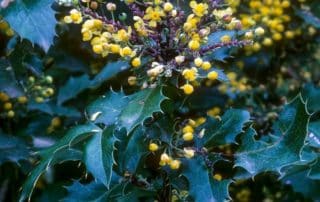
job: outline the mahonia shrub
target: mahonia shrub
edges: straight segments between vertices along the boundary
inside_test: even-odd
[[[220,0],[132,0],[116,1],[94,0],[3,0],[0,4],[0,33],[3,38],[0,62],[0,199],[11,201],[210,201],[297,201],[320,200],[319,187],[320,110],[319,65],[319,23],[314,2],[279,0],[224,1]],[[274,62],[261,63],[257,57],[266,57]],[[254,73],[267,65],[268,72]],[[299,51],[289,51],[294,47],[299,47]],[[257,70],[252,70],[252,63]]]

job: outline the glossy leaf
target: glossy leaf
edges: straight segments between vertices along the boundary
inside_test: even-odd
[[[307,127],[309,120],[310,115],[306,112],[306,105],[302,100],[301,96],[297,96],[289,105],[288,103],[280,116],[278,123],[279,127],[277,133],[281,133],[281,135],[276,142],[271,145],[264,146],[258,147],[252,146],[248,147],[246,151],[242,151],[236,155],[235,166],[239,166],[247,170],[251,175],[255,175],[261,172],[270,171],[274,171],[280,173],[282,168],[291,164],[298,162],[301,158],[301,154],[307,134]],[[256,142],[252,142],[252,144],[256,144]]]
[[[88,171],[92,173],[96,180],[104,184],[108,189],[111,180],[112,170],[114,163],[114,146],[116,139],[114,135],[114,126],[110,126],[102,132],[95,134],[92,138],[86,145],[84,155],[84,161],[86,165]]]
[[[33,43],[40,45],[45,51],[48,51],[49,47],[53,44],[53,40],[55,35],[55,29],[56,23],[55,14],[51,6],[54,1],[52,0],[15,0],[14,2],[10,3],[8,7],[4,9],[2,9],[0,13],[4,18],[10,25],[21,37],[29,40]]]

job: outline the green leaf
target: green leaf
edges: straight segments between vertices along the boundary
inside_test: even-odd
[[[77,77],[71,77],[66,83],[59,91],[58,99],[58,103],[59,105],[70,99],[74,98],[78,95],[84,91],[88,89],[93,89],[98,87],[103,83],[111,78],[115,76],[120,72],[126,70],[129,66],[127,61],[119,61],[115,62],[111,62],[107,64],[97,76],[96,76],[91,80],[87,74]]]
[[[94,77],[91,84],[92,86],[96,87],[102,84],[102,83],[115,76],[120,72],[121,72],[129,68],[130,66],[127,61],[119,60],[121,61],[112,62],[108,63],[105,67],[104,66],[100,73]]]
[[[55,29],[56,23],[55,14],[51,6],[54,0],[15,0],[14,2],[10,3],[8,7],[4,9],[2,9],[0,13],[3,17],[10,25],[21,37],[29,40],[33,43],[40,45],[46,52],[52,44],[55,34]]]
[[[320,19],[314,15],[310,11],[298,9],[295,9],[296,14],[301,18],[308,24],[313,26],[318,29],[320,29]]]
[[[308,166],[295,166],[287,173],[285,177],[281,179],[281,181],[288,185],[291,185],[294,191],[302,193],[305,197],[310,198],[311,198],[316,201],[320,201],[320,191],[319,193],[320,181],[318,180],[313,180],[308,177]]]
[[[312,112],[320,111],[320,101],[319,103],[320,95],[320,88],[316,88],[315,86],[311,84],[306,84],[308,85],[305,85],[303,90],[302,91],[302,95],[304,99],[305,101],[306,99],[308,109],[311,113]]]
[[[137,127],[137,128],[133,130],[134,131],[127,136],[125,133],[122,137],[119,137],[119,144],[117,144],[117,161],[120,172],[123,173],[127,171],[131,173],[136,173],[136,171],[139,165],[142,156],[148,152],[146,144],[144,140],[146,136],[145,131],[142,127]]]
[[[114,158],[113,154],[114,150],[114,146],[116,139],[114,135],[114,126],[110,126],[102,132],[95,134],[92,138],[86,145],[84,155],[84,161],[89,172],[94,176],[96,180],[102,183],[108,188],[111,180],[113,164],[114,164]]]
[[[239,134],[241,133],[245,123],[247,123],[250,119],[250,115],[247,111],[236,109],[228,109],[224,114],[221,119],[221,120],[210,118],[207,120],[206,124],[202,127],[206,129],[205,134],[203,139],[205,146],[212,146],[224,144],[227,144],[235,142],[235,137]]]
[[[19,86],[14,74],[14,72],[12,68],[9,63],[5,60],[4,59],[0,59],[0,92],[4,92],[9,95],[9,97],[15,98],[16,97],[22,96],[23,94],[22,88]]]
[[[309,125],[309,129],[308,142],[309,142],[311,146],[315,147],[320,148],[320,119],[319,121],[315,121],[310,123]]]
[[[32,101],[28,103],[28,110],[33,111],[33,110],[37,110],[48,114],[53,116],[55,115],[59,116],[74,117],[80,117],[81,115],[79,111],[72,107],[69,107],[59,106],[53,102],[52,101],[43,103],[37,103],[34,101]]]
[[[129,103],[129,99],[123,92],[119,92],[109,91],[109,92],[89,105],[86,110],[88,115],[90,119],[96,123],[103,123],[107,125],[110,125],[116,122],[117,118],[120,114],[122,109]]]
[[[244,151],[243,150],[235,155],[236,158],[235,165],[243,168],[247,170],[251,175],[255,175],[261,172],[270,171],[275,171],[281,173],[281,169],[286,166],[293,164],[301,160],[301,154],[307,134],[307,128],[310,116],[306,110],[306,105],[303,101],[301,96],[297,96],[291,103],[287,105],[281,114],[278,121],[276,129],[275,133],[280,134],[278,140],[271,145],[263,146],[259,147],[253,146],[247,147],[248,150]],[[256,142],[251,143],[255,144]]]
[[[62,86],[59,90],[59,93],[57,98],[59,106],[60,105],[66,101],[76,97],[77,95],[90,87],[90,83],[91,83],[89,76],[86,74],[83,75],[78,77],[70,77],[66,84]]]
[[[129,96],[128,96],[130,101],[129,102],[127,106],[121,111],[117,124],[118,126],[126,128],[127,132],[128,133],[129,133],[137,126],[141,124],[148,118],[152,117],[153,113],[158,112],[162,112],[160,105],[166,98],[162,93],[162,88],[160,87],[156,87],[158,88],[151,88],[143,90]]]
[[[85,125],[80,125],[73,128],[69,130],[65,136],[56,144],[46,149],[39,152],[41,159],[37,166],[32,170],[23,186],[22,185],[22,190],[19,201],[23,201],[28,198],[30,200],[31,195],[35,185],[37,181],[43,172],[50,166],[58,162],[57,160],[61,161],[66,158],[69,159],[70,155],[74,157],[74,155],[69,152],[64,152],[63,149],[67,148],[74,144],[78,142],[80,138],[84,138],[87,137],[93,133],[97,133],[102,132],[100,128],[92,124],[87,124]],[[68,156],[61,155],[65,154]]]
[[[194,158],[185,160],[183,164],[183,170],[182,174],[188,179],[189,183],[189,193],[193,198],[196,202],[200,202],[204,201],[213,202],[218,201],[216,202],[224,201],[230,198],[228,191],[229,184],[231,183],[231,180],[216,181],[211,173],[211,171],[207,169],[205,164],[203,160],[199,157]]]
[[[103,202],[107,201],[108,197],[108,192],[107,187],[106,187],[101,183],[96,182],[92,182],[89,184],[82,184],[78,182],[80,181],[74,181],[72,185],[67,187],[66,188],[68,192],[68,195],[61,201],[66,202],[86,202],[90,201],[99,202]]]
[[[154,88],[145,89],[129,96],[125,96],[122,92],[118,93],[112,92],[108,92],[104,97],[100,98],[94,102],[88,107],[87,112],[91,120],[97,123],[104,123],[108,125],[115,123],[119,128],[126,128],[128,134],[137,126],[143,123],[146,118],[152,117],[153,113],[158,112],[162,112],[160,105],[166,98],[162,93],[162,88],[158,87]]]
[[[0,165],[1,165],[6,162],[13,162],[19,165],[19,161],[22,160],[26,160],[28,159],[30,155],[30,151],[28,148],[28,146],[23,140],[13,136],[6,135],[0,132]]]
[[[312,165],[310,170],[308,174],[308,177],[311,179],[316,180],[320,180],[320,157],[318,157],[316,163]]]

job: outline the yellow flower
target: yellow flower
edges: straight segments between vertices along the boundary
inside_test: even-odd
[[[131,62],[132,66],[135,67],[139,67],[141,65],[141,61],[140,57],[138,57],[134,58]]]
[[[192,134],[194,133],[189,132],[184,134],[183,135],[183,140],[185,141],[189,141],[193,140],[194,135]]]
[[[6,102],[3,106],[3,107],[5,110],[9,110],[12,109],[12,103],[8,102]]]
[[[165,15],[164,11],[158,6],[154,8],[152,7],[148,7],[145,12],[146,12],[146,13],[143,18],[144,19],[149,21],[149,26],[152,27],[156,27],[158,22],[162,21],[161,20],[161,17],[164,17]]]
[[[198,57],[194,60],[194,64],[198,67],[199,67],[203,64],[203,60],[199,57]]]
[[[121,49],[120,50],[120,54],[122,57],[131,56],[133,55],[133,52],[131,48],[127,46],[128,47],[125,47]]]
[[[190,158],[194,157],[195,151],[192,149],[190,149],[184,148],[184,155],[186,158]]]
[[[255,34],[259,36],[262,36],[265,32],[265,30],[261,27],[259,27],[255,29]]]
[[[73,22],[77,24],[78,24],[82,22],[82,16],[81,12],[77,11],[79,10],[73,9],[70,11],[70,16]]]
[[[128,79],[128,84],[132,86],[135,85],[136,85],[137,81],[137,78],[134,76],[129,76]]]
[[[103,46],[100,44],[96,44],[98,45],[93,45],[93,49],[94,53],[99,54],[101,54],[103,51]]]
[[[13,118],[15,116],[15,112],[12,110],[11,110],[7,112],[7,117],[9,118]]]
[[[197,69],[194,67],[190,68],[192,69],[185,69],[182,73],[182,74],[186,80],[191,81],[192,81],[196,80],[197,76]]]
[[[212,72],[209,72],[207,76],[208,78],[208,79],[212,80],[216,80],[218,77],[218,72],[214,71],[210,71]]]
[[[172,158],[167,155],[169,154],[164,153],[160,156],[160,160],[159,164],[162,166],[164,166],[171,163],[172,159]]]
[[[268,47],[272,45],[273,42],[271,38],[264,38],[264,40],[262,42],[263,45]]]
[[[213,177],[215,180],[220,181],[222,180],[222,176],[219,174],[215,174]]]
[[[200,44],[199,41],[195,40],[192,40],[188,43],[188,47],[192,50],[194,51],[199,49],[200,48]]]
[[[18,97],[18,101],[20,104],[24,104],[27,103],[28,100],[26,96],[20,96],[22,97]]]
[[[176,170],[180,168],[180,166],[181,162],[178,160],[174,160],[170,162],[170,167],[172,170]]]
[[[220,39],[221,42],[223,43],[227,43],[231,41],[231,36],[227,35],[223,35]]]
[[[193,12],[196,16],[201,17],[207,14],[208,14],[208,4],[204,3],[198,3],[195,1],[191,1],[190,4],[189,4],[192,9]]]
[[[159,147],[158,146],[158,145],[154,143],[150,143],[149,146],[149,150],[152,152],[157,151]]]
[[[206,61],[204,62],[203,63],[201,66],[202,69],[204,70],[208,70],[212,67],[211,66],[210,62]]]
[[[193,133],[194,131],[193,127],[189,125],[186,125],[182,130],[183,133],[189,133],[187,132]]]
[[[184,92],[184,93],[188,95],[192,94],[194,90],[193,86],[189,84],[186,84],[180,87]]]
[[[219,20],[223,19],[225,16],[231,16],[232,14],[232,9],[229,7],[223,10],[216,10],[216,8],[213,12],[213,15]]]
[[[132,30],[130,26],[128,27],[128,31],[124,30],[125,29],[120,29],[117,33],[113,35],[115,41],[126,42],[130,39],[131,34]]]
[[[120,45],[116,44],[110,44],[109,49],[111,52],[111,53],[118,54],[119,53],[121,48]]]
[[[166,2],[166,4],[165,2],[163,6],[164,10],[164,11],[169,12],[173,10],[173,6],[170,2]]]

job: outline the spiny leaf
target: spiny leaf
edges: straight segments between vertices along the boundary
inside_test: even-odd
[[[205,134],[203,140],[205,144],[205,146],[213,146],[221,144],[226,144],[235,142],[235,137],[242,132],[242,128],[244,127],[244,124],[248,122],[250,118],[250,114],[246,111],[237,109],[231,109],[227,111],[226,111],[222,117],[221,120],[210,118],[208,120],[204,126],[202,127],[206,129]]]
[[[9,22],[10,26],[23,38],[25,38],[29,40],[33,43],[40,45],[46,52],[52,44],[55,34],[56,21],[54,12],[51,6],[54,1],[52,0],[15,0],[6,8],[1,10],[0,14],[4,17],[5,20]]]
[[[102,202],[107,201],[108,193],[108,189],[102,183],[96,182],[92,182],[89,184],[82,184],[77,181],[74,181],[72,185],[67,187],[66,188],[68,192],[68,195],[61,201],[66,202],[85,202],[89,201]]]
[[[129,66],[127,61],[121,61],[120,59],[120,61],[108,63],[102,70],[101,72],[92,79],[91,80],[87,74],[77,77],[71,77],[66,83],[60,90],[58,96],[58,104],[61,104],[75,97],[84,91],[88,89],[93,89],[99,87],[102,83],[115,76],[120,72],[126,70]]]
[[[162,93],[162,88],[160,87],[156,87],[158,88],[150,88],[128,96],[130,101],[129,102],[127,106],[122,110],[119,116],[119,119],[117,123],[118,126],[126,128],[127,132],[128,133],[129,133],[137,126],[143,123],[147,118],[152,117],[153,113],[162,111],[160,106],[161,104],[166,98]]]
[[[20,159],[21,160],[26,160],[28,159],[30,155],[30,151],[27,145],[23,140],[13,136],[6,135],[0,132],[0,165],[6,162],[10,161],[19,164]]]
[[[122,137],[119,137],[119,144],[117,144],[117,153],[118,161],[117,159],[119,169],[122,174],[126,171],[127,171],[131,173],[136,173],[136,170],[138,166],[143,155],[147,152],[147,148],[145,142],[144,143],[145,134],[145,130],[141,127],[137,127],[137,128],[133,130],[131,134],[127,135],[125,134],[124,133]]]
[[[211,171],[207,169],[205,163],[201,157],[196,157],[194,158],[185,160],[183,164],[183,170],[182,174],[188,179],[189,183],[189,192],[190,194],[196,202],[200,202],[204,201],[211,202],[217,202],[224,201],[230,198],[228,191],[229,184],[231,183],[231,180],[226,180],[218,181],[213,178]]]
[[[103,123],[107,125],[110,125],[114,123],[121,112],[121,111],[129,102],[129,98],[122,92],[117,92],[109,91],[109,92],[89,105],[87,108],[87,113],[90,119],[96,123]]]
[[[79,138],[84,138],[93,133],[101,132],[101,129],[96,126],[92,124],[87,124],[85,125],[80,125],[70,129],[67,133],[59,142],[52,146],[46,149],[39,152],[41,159],[37,166],[32,170],[28,177],[26,182],[22,185],[22,190],[19,201],[23,201],[28,198],[30,200],[31,195],[35,185],[38,179],[41,175],[52,163],[52,162],[57,163],[56,159],[61,159],[60,161],[66,158],[62,156],[57,153],[61,151],[65,148],[68,148],[79,140]],[[65,153],[69,156],[69,151]]]
[[[86,145],[84,154],[84,161],[89,172],[94,176],[96,180],[102,183],[109,188],[109,186],[112,174],[112,170],[114,162],[114,158],[113,154],[114,150],[114,146],[116,139],[114,135],[114,126],[110,126],[102,132],[95,134],[92,138]]]
[[[291,103],[287,105],[282,113],[279,118],[278,125],[276,133],[281,135],[276,142],[271,145],[257,147],[253,146],[247,147],[248,150],[237,153],[236,156],[235,166],[240,166],[247,170],[251,175],[255,175],[261,172],[270,171],[275,171],[281,173],[281,169],[285,166],[298,162],[301,158],[301,153],[307,133],[307,127],[310,116],[306,110],[306,105],[303,101],[301,96],[297,96]],[[252,144],[256,144],[256,142],[252,142]]]

